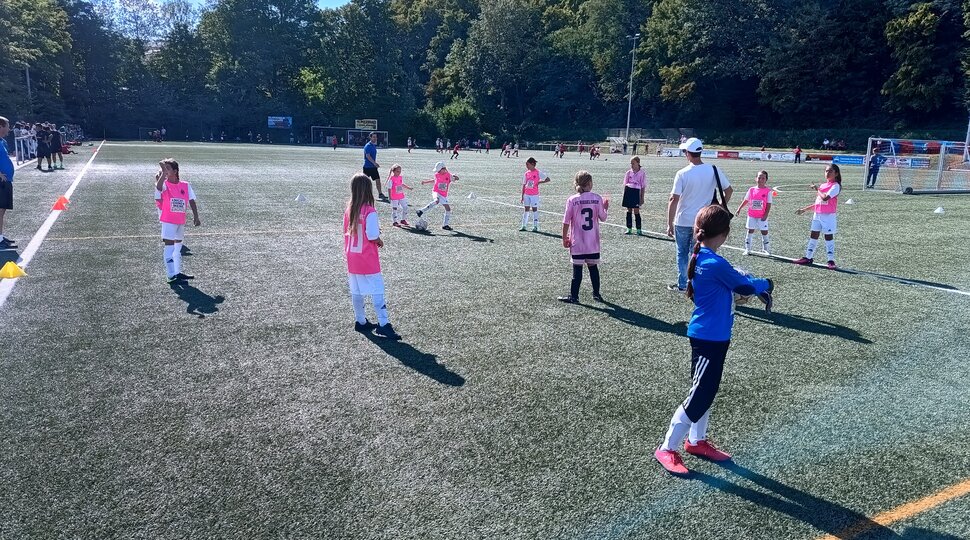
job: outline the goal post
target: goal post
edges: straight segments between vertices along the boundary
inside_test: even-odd
[[[388,147],[389,143],[388,131],[356,129],[348,127],[330,126],[311,126],[310,140],[312,145],[333,146],[333,138],[336,137],[338,146],[349,147],[363,147],[369,140],[370,133],[377,133],[378,137],[378,146],[382,148]]]
[[[869,139],[863,170],[863,187],[880,190],[889,190],[901,193],[916,194],[970,193],[970,166],[966,142],[873,137]]]

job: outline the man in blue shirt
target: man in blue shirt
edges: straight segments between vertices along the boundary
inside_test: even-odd
[[[10,130],[8,118],[0,117],[0,249],[4,250],[16,247],[15,242],[3,236],[3,227],[6,210],[13,208],[13,190],[12,183],[15,170],[14,165],[10,158],[5,139]]]
[[[376,132],[372,132],[369,136],[370,140],[364,147],[364,156],[363,173],[373,179],[376,185],[380,200],[384,201],[388,200],[382,190],[381,181],[379,171],[379,165],[376,160],[377,154],[377,146],[378,138]]]
[[[886,159],[882,154],[880,154],[878,149],[874,147],[873,154],[869,161],[868,168],[868,172],[866,184],[866,188],[874,188],[879,172],[881,166]]]

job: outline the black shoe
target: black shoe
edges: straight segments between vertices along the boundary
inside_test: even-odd
[[[422,217],[423,213],[421,210],[418,210],[416,213],[416,214],[419,218]]]
[[[195,279],[194,275],[187,274],[180,272],[174,277],[179,280],[188,280]]]
[[[759,299],[765,304],[765,311],[768,315],[772,312],[773,302],[773,292],[774,286],[773,282],[769,277],[768,281],[769,285],[766,291],[758,295]]]
[[[561,302],[573,304],[577,304],[579,302],[577,298],[570,296],[561,296],[556,299]]]
[[[601,295],[597,293],[594,293],[592,296],[594,300],[603,303],[605,303],[605,301]]]
[[[390,322],[386,324],[381,326],[377,326],[375,333],[380,336],[392,340],[402,340],[401,336],[395,332]]]
[[[448,225],[444,225],[442,228],[444,230],[451,231],[454,229]]]
[[[362,324],[355,321],[354,326],[354,330],[361,333],[369,333],[378,326],[374,324],[365,319],[365,323]]]

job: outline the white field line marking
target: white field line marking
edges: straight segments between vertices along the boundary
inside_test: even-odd
[[[921,281],[917,281],[879,273],[845,268],[838,268],[839,272],[890,281],[906,285],[926,288],[970,297],[970,292],[958,289],[935,285]],[[751,255],[766,258],[791,262],[796,259],[772,254],[768,255],[752,252]],[[667,241],[674,241],[665,234],[655,231],[644,230],[646,236]],[[477,197],[477,199],[500,205],[512,207],[521,208],[521,205],[512,204],[483,197]],[[743,248],[723,244],[722,248],[743,252]],[[623,229],[627,227],[618,224],[603,222],[602,225]],[[539,209],[540,213],[564,217],[560,213]]]
[[[15,171],[20,169],[26,166],[31,164],[36,161],[36,158],[23,162],[19,165],[15,164]]]
[[[47,218],[40,228],[31,239],[29,243],[16,263],[22,268],[26,268],[33,257],[36,253],[46,237],[53,225],[57,220],[62,211],[53,209]],[[79,173],[64,196],[69,199],[90,167],[104,142],[103,140],[100,146],[94,151],[88,161]],[[0,282],[0,307],[2,307],[12,291],[18,279],[2,279]]]

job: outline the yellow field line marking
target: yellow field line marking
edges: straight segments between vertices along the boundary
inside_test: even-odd
[[[918,500],[907,503],[879,514],[869,520],[861,521],[833,535],[822,536],[817,540],[849,540],[878,526],[887,526],[893,523],[910,518],[939,506],[953,499],[970,494],[970,478],[944,489],[934,494]]]

